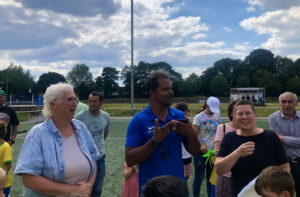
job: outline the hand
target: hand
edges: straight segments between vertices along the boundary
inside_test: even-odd
[[[277,135],[282,143],[284,143],[284,136],[277,133]]]
[[[79,182],[74,185],[75,189],[75,191],[71,194],[72,196],[81,197],[88,197],[92,194],[91,193],[93,186],[90,182],[82,181]]]
[[[207,146],[201,142],[199,143],[201,144],[200,150],[204,155],[208,150]]]
[[[250,141],[242,144],[238,147],[237,151],[240,157],[245,157],[250,155],[253,154],[253,153],[255,149],[255,143]]]
[[[159,127],[158,119],[155,119],[155,130],[153,136],[153,137],[158,143],[162,143],[163,141],[171,130],[173,130],[174,127],[175,129],[176,122],[174,121],[173,120],[164,125],[163,127]]]
[[[193,127],[192,126],[187,116],[186,118],[185,116],[186,122],[178,121],[176,119],[176,123],[175,127],[176,129],[174,130],[177,134],[188,138],[190,135],[194,135]]]

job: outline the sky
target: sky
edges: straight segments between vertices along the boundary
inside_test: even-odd
[[[295,60],[300,57],[300,0],[149,0],[134,0],[134,62],[136,66],[141,60],[150,63],[164,61],[168,63],[185,78],[192,73],[199,75],[207,68],[213,66],[214,62],[223,58],[244,59],[253,49],[262,48],[270,50],[276,55],[286,56]],[[25,70],[29,70],[36,81],[42,73],[51,71],[65,75],[77,64],[84,64],[88,65],[95,78],[101,74],[104,67],[115,67],[120,71],[123,67],[131,64],[131,39],[130,12],[131,0],[0,0],[0,70],[5,69],[11,63],[22,66]]]

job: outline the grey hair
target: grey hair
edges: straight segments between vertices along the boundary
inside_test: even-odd
[[[56,84],[50,85],[46,90],[46,91],[44,95],[44,106],[42,111],[44,116],[48,118],[50,118],[53,116],[53,112],[51,110],[49,103],[52,101],[56,101],[60,99],[63,94],[63,92],[73,91],[73,87],[70,85],[66,83],[58,83]]]
[[[296,94],[292,92],[287,91],[285,92],[281,94],[280,94],[279,98],[279,102],[281,102],[282,96],[285,94],[291,94],[293,97],[295,103],[296,101],[297,103],[298,99]]]

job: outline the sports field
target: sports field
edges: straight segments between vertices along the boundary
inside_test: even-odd
[[[111,123],[110,132],[106,141],[106,174],[104,182],[102,197],[120,197],[123,183],[123,177],[124,151],[124,146],[126,135],[127,127],[130,119],[126,118],[112,118]],[[13,171],[22,145],[27,133],[19,133],[15,144],[13,147]],[[11,197],[18,197],[22,196],[22,184],[21,177],[14,175],[13,180],[13,185],[11,191]],[[269,125],[267,120],[257,120],[257,126],[262,128],[269,129]],[[19,131],[25,130],[29,131],[34,124],[24,124],[19,126]],[[205,196],[205,184],[202,184],[201,196]],[[191,177],[188,183],[191,192],[192,181],[193,177]]]

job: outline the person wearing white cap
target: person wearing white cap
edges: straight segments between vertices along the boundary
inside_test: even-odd
[[[193,197],[199,197],[200,195],[201,185],[203,180],[205,171],[206,171],[207,183],[207,191],[208,197],[210,197],[211,190],[212,186],[209,181],[212,169],[212,166],[205,164],[206,159],[201,156],[208,151],[206,149],[214,149],[214,139],[216,132],[218,126],[221,121],[219,106],[220,106],[220,102],[218,98],[214,97],[209,97],[205,103],[202,110],[194,117],[193,122],[193,128],[195,132],[196,132],[201,143],[207,147],[201,149],[202,153],[200,153],[196,156],[194,156],[194,168],[195,174],[193,184]]]

